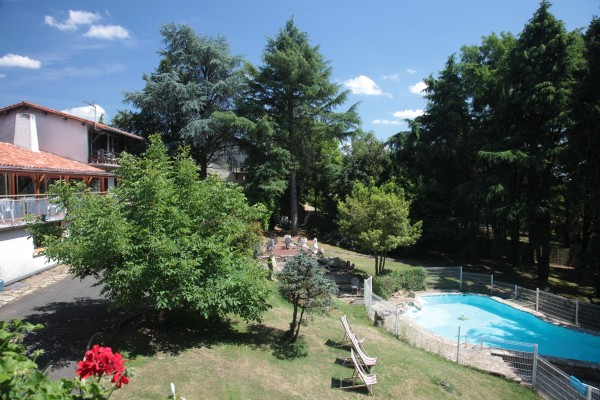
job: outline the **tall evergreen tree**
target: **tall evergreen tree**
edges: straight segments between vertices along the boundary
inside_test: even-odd
[[[600,293],[600,196],[598,189],[600,185],[600,19],[594,16],[584,36],[586,69],[584,69],[576,92],[577,96],[576,105],[574,109],[575,126],[569,137],[570,151],[568,155],[568,164],[571,168],[573,178],[568,191],[574,195],[571,203],[581,218],[581,250],[580,259],[581,265],[589,267],[596,273],[596,292]]]
[[[237,150],[237,139],[240,133],[254,128],[248,119],[239,118],[234,114],[235,98],[242,90],[244,81],[240,70],[242,57],[231,55],[228,42],[224,37],[218,36],[213,38],[199,35],[188,25],[167,24],[160,28],[164,46],[159,52],[162,58],[155,72],[143,76],[145,84],[144,90],[125,92],[125,101],[137,110],[133,112],[120,112],[114,121],[116,125],[147,136],[158,132],[169,147],[177,147],[182,144],[189,145],[191,154],[200,166],[201,177],[206,178],[208,165],[222,158],[231,158]]]
[[[342,139],[348,136],[350,131],[359,121],[354,105],[345,112],[337,112],[338,107],[345,103],[347,92],[341,90],[340,84],[331,81],[331,68],[320,52],[318,47],[311,47],[307,33],[300,32],[291,18],[275,38],[270,38],[263,53],[263,66],[256,68],[249,66],[250,88],[249,95],[244,107],[246,112],[256,120],[266,117],[273,125],[272,131],[262,134],[259,142],[248,143],[256,150],[261,147],[263,151],[247,151],[253,155],[248,161],[250,183],[256,187],[265,184],[254,182],[272,174],[279,180],[287,181],[292,235],[296,235],[298,231],[298,199],[302,197],[298,192],[298,175],[316,172],[311,167],[320,151],[314,151],[333,139]],[[279,168],[268,172],[260,166],[266,163]],[[263,170],[261,174],[254,172]]]
[[[524,210],[529,236],[529,244],[536,254],[540,287],[546,287],[549,277],[550,247],[553,220],[561,199],[559,191],[565,172],[559,162],[566,145],[566,133],[572,124],[570,117],[575,79],[579,66],[580,57],[576,34],[571,34],[566,31],[562,22],[556,19],[549,11],[550,2],[543,0],[532,18],[525,27],[518,40],[510,59],[509,74],[507,78],[512,90],[509,103],[516,117],[510,135],[515,139],[511,141],[515,161],[523,168],[525,179],[525,193]]]

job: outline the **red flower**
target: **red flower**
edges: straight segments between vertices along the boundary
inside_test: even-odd
[[[90,350],[85,353],[84,361],[78,361],[78,368],[76,372],[82,379],[84,379],[90,376],[98,377],[98,378],[105,374],[113,374],[112,381],[118,389],[124,384],[128,384],[130,379],[126,376],[124,363],[128,360],[123,360],[121,354],[117,353],[113,353],[111,348],[107,347],[102,347],[98,345],[94,345]]]
[[[116,383],[116,388],[121,388],[122,384],[127,384],[129,383],[129,379],[124,373],[124,369],[123,369],[119,371],[118,371],[113,375],[112,382]]]

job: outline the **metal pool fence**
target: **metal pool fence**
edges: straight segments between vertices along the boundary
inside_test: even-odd
[[[600,306],[588,303],[582,303],[576,300],[566,298],[546,292],[537,288],[535,290],[524,288],[518,285],[496,281],[493,274],[472,273],[464,272],[463,267],[445,267],[425,268],[428,273],[427,284],[429,289],[444,290],[455,290],[466,293],[480,293],[515,300],[523,305],[543,313],[549,317],[573,324],[577,327],[600,331]]]
[[[365,305],[370,318],[377,324],[394,334],[397,338],[458,363],[487,371],[530,384],[544,398],[554,400],[600,400],[600,390],[592,386],[579,384],[577,380],[559,369],[537,353],[537,344],[509,341],[488,337],[469,337],[466,333],[461,334],[459,326],[454,341],[442,338],[417,325],[409,318],[403,318],[400,308],[375,294],[372,289],[372,277],[364,281],[364,293]],[[492,275],[464,273],[461,267],[437,267],[425,268],[428,273],[427,282],[429,289],[483,293],[500,297],[515,299],[522,305],[528,305],[537,310],[553,317],[588,327],[599,325],[596,315],[600,315],[598,307],[592,307],[562,297],[501,282],[494,282]]]

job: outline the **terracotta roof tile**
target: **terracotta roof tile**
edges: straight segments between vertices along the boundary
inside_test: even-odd
[[[0,142],[0,170],[13,169],[20,169],[34,172],[41,171],[45,172],[78,173],[86,175],[106,175],[111,176],[114,175],[98,168],[53,154],[43,151],[35,152],[15,146],[9,143]]]

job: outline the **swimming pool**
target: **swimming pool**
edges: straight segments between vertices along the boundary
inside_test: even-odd
[[[458,327],[461,326],[461,338],[466,332],[471,343],[476,342],[478,337],[483,335],[504,340],[532,343],[537,343],[539,353],[543,355],[594,362],[600,362],[600,337],[580,332],[545,322],[531,314],[502,303],[486,296],[456,294],[458,295],[433,295],[420,297],[423,306],[421,310],[412,309],[406,313],[419,325],[438,335],[451,340],[457,340]]]

